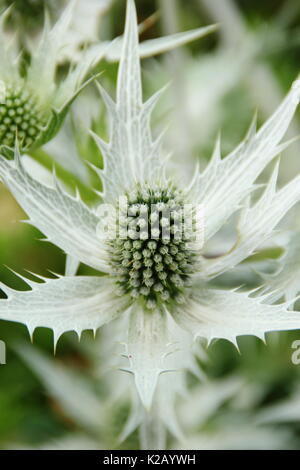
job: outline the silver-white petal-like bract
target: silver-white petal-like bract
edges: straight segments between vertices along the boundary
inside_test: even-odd
[[[17,291],[1,283],[0,287],[7,296],[7,299],[0,299],[0,317],[5,320],[19,322],[26,325],[31,335],[37,327],[46,327],[53,330],[55,344],[61,335],[67,331],[74,331],[80,336],[83,330],[90,329],[94,330],[115,318],[127,308],[127,300],[123,297],[115,297],[115,283],[107,277],[63,277],[55,279],[44,279],[44,282],[40,283],[25,279],[31,290],[23,291]]]
[[[95,236],[99,220],[95,213],[82,202],[79,196],[73,198],[59,185],[54,176],[55,187],[49,187],[31,177],[24,167],[16,150],[15,161],[9,161],[0,156],[0,178],[5,183],[21,206],[30,218],[30,223],[46,235],[47,239],[80,261],[105,273],[110,271],[106,258],[103,242]]]
[[[244,141],[231,153],[225,158],[221,159],[220,143],[218,142],[213,157],[202,174],[197,174],[191,187],[192,198],[202,204],[205,210],[205,239],[207,240],[215,234],[232,214],[239,208],[239,204],[253,189],[253,183],[259,175],[273,158],[285,148],[286,144],[279,145],[291,121],[299,102],[300,94],[300,80],[296,80],[287,96],[277,110],[261,128],[256,133],[256,119],[252,124]]]
[[[129,0],[127,11],[123,50],[119,68],[116,104],[105,91],[101,89],[103,98],[110,118],[110,142],[106,143],[99,136],[93,135],[104,157],[104,171],[99,171],[99,175],[103,179],[104,187],[104,197],[106,202],[114,203],[117,197],[124,194],[126,190],[131,189],[136,183],[157,178],[163,179],[163,161],[159,154],[160,140],[153,142],[151,134],[150,123],[151,113],[160,93],[155,95],[143,104],[140,62],[138,50],[138,33],[136,11],[133,2]]]
[[[177,33],[157,38],[146,40],[139,44],[139,54],[141,58],[149,57],[169,51],[177,47],[179,47],[213,32],[217,29],[217,24],[191,30]],[[112,62],[120,60],[122,54],[123,38],[116,38],[105,53],[105,59]],[[100,45],[95,47],[101,47]]]
[[[64,42],[64,37],[72,20],[75,3],[76,0],[71,0],[59,19],[51,30],[48,19],[47,19],[41,40],[37,48],[33,50],[31,64],[28,70],[27,80],[34,91],[35,95],[38,96],[41,101],[48,104],[51,97],[55,90],[55,78],[58,56]],[[70,90],[69,97],[75,92]]]
[[[136,386],[144,406],[148,409],[150,408],[157,383],[159,375],[164,371],[163,362],[164,357],[168,351],[168,337],[166,319],[165,313],[157,310],[150,312],[144,311],[138,305],[132,308],[129,325],[127,351],[130,367],[128,370],[134,374]]]
[[[237,242],[234,247],[229,253],[214,260],[205,260],[199,277],[214,277],[232,268],[249,256],[273,234],[273,230],[290,209],[300,200],[300,175],[276,192],[276,187],[278,172],[278,163],[264,192],[258,201],[251,207],[246,206],[243,210],[238,226]]]
[[[290,303],[271,305],[264,303],[266,296],[261,296],[257,297],[251,296],[249,292],[239,292],[227,290],[220,290],[195,287],[188,302],[176,311],[173,315],[180,325],[193,333],[195,337],[203,337],[210,341],[216,338],[221,338],[229,340],[236,345],[236,337],[243,335],[253,335],[263,339],[266,332],[298,329],[300,324],[300,312],[288,310]]]

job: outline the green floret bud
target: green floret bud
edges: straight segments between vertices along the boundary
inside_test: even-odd
[[[9,85],[5,91],[5,97],[0,105],[0,145],[4,145],[11,148],[15,145],[16,136],[17,136],[21,149],[26,150],[34,146],[35,142],[39,139],[47,122],[44,114],[39,108],[37,101],[31,93],[20,86]]]

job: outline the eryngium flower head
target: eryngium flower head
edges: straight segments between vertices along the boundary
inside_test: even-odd
[[[0,147],[13,148],[17,135],[23,152],[44,144],[52,138],[58,131],[73,100],[80,90],[83,80],[96,58],[88,54],[82,58],[81,63],[69,73],[67,77],[58,84],[56,80],[56,71],[59,54],[65,42],[65,35],[72,18],[72,13],[75,1],[71,1],[55,25],[51,29],[47,17],[42,36],[35,48],[28,66],[24,68],[24,63],[21,68],[20,55],[15,47],[13,41],[8,41],[4,29],[6,20],[10,10],[6,10],[0,17],[0,63],[1,67],[0,80],[1,97],[0,102]]]
[[[94,136],[104,158],[104,170],[96,169],[103,183],[102,202],[97,210],[88,208],[78,196],[72,197],[55,181],[55,186],[49,187],[31,177],[25,169],[16,150],[14,162],[0,157],[0,176],[29,216],[31,223],[71,257],[102,272],[101,276],[64,276],[38,283],[28,280],[31,290],[24,292],[1,286],[8,298],[0,301],[0,318],[26,323],[31,335],[37,326],[53,328],[55,343],[64,331],[75,330],[79,335],[85,329],[95,329],[123,314],[128,323],[125,355],[128,361],[126,370],[134,374],[136,385],[144,406],[150,408],[159,375],[164,371],[176,368],[191,368],[190,346],[195,337],[224,338],[236,343],[237,336],[252,334],[263,338],[267,331],[300,328],[300,313],[290,309],[292,300],[273,304],[278,299],[277,292],[255,291],[211,287],[210,281],[226,271],[236,272],[238,265],[256,251],[266,239],[271,239],[274,228],[291,207],[300,200],[300,175],[277,191],[278,162],[268,184],[258,199],[251,205],[251,195],[257,188],[255,181],[264,169],[290,142],[280,144],[299,102],[300,84],[298,80],[272,117],[257,131],[253,121],[246,139],[229,155],[222,160],[218,141],[211,161],[201,174],[197,168],[193,180],[186,186],[168,174],[166,160],[160,153],[160,137],[154,141],[150,129],[151,113],[160,93],[143,103],[142,95],[136,15],[133,0],[128,0],[123,52],[119,70],[116,102],[101,89],[111,122],[110,143],[105,142],[98,135]],[[169,238],[164,237],[165,222],[157,207],[175,208],[175,213],[184,205],[204,208],[199,219],[192,210],[192,231],[178,241],[170,229],[176,225],[171,217]],[[208,242],[237,210],[241,210],[237,241],[229,251],[213,257],[205,256]],[[124,198],[128,200],[127,213],[120,218],[113,218]],[[158,224],[153,234],[144,226],[154,218]],[[106,232],[102,215],[107,208],[109,213]],[[153,202],[156,209],[146,217],[142,216]],[[115,238],[109,237],[114,226],[117,230]],[[130,229],[121,234],[124,225]]]
[[[192,273],[196,272],[197,252],[192,248],[193,236],[193,229],[196,230],[196,214],[189,214],[183,213],[185,198],[184,192],[176,188],[170,181],[163,186],[151,184],[139,185],[126,196],[129,205],[123,208],[118,206],[119,216],[115,233],[113,233],[113,239],[107,243],[112,267],[115,271],[120,295],[128,294],[132,299],[138,299],[145,309],[154,309],[163,304],[171,305],[174,301],[181,304],[184,300],[184,288],[189,285],[189,280]],[[183,231],[184,217],[188,218],[188,214],[191,218],[191,226]]]

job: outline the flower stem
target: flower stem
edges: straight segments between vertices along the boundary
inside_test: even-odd
[[[143,421],[140,427],[139,433],[140,435],[140,444],[141,450],[164,450],[166,447],[166,432],[161,420],[155,411],[150,414],[145,412]]]

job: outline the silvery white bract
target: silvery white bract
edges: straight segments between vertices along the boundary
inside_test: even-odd
[[[229,155],[222,160],[218,141],[212,160],[202,174],[198,171],[188,187],[180,187],[180,181],[172,181],[167,173],[166,161],[160,153],[161,138],[153,140],[150,129],[151,112],[161,92],[143,104],[136,15],[133,0],[128,0],[124,43],[119,72],[116,103],[101,89],[110,119],[111,135],[109,144],[94,136],[104,156],[104,170],[97,169],[104,186],[103,202],[121,210],[120,199],[128,199],[128,214],[120,221],[116,238],[107,240],[102,230],[101,205],[96,211],[89,208],[82,202],[79,195],[72,197],[56,182],[55,187],[49,187],[33,179],[26,171],[16,150],[14,162],[0,158],[0,176],[30,217],[30,222],[45,234],[49,240],[75,259],[107,274],[96,277],[60,277],[39,283],[28,280],[31,290],[20,292],[1,285],[8,298],[0,301],[0,318],[25,323],[31,335],[36,327],[49,327],[54,331],[55,343],[65,331],[74,330],[79,334],[85,329],[95,329],[126,313],[129,318],[125,353],[128,364],[124,369],[134,374],[136,386],[145,407],[150,408],[160,373],[169,371],[168,361],[177,348],[173,325],[174,321],[182,328],[182,334],[189,334],[189,342],[201,335],[207,339],[224,338],[236,343],[236,336],[250,334],[263,338],[266,332],[300,328],[300,313],[289,309],[292,301],[272,305],[268,299],[272,298],[269,292],[261,295],[256,291],[224,290],[211,288],[208,282],[220,274],[232,270],[272,236],[274,228],[286,213],[300,198],[300,175],[280,190],[276,189],[278,165],[260,198],[251,205],[251,194],[258,187],[254,182],[264,169],[289,143],[280,143],[292,118],[299,101],[300,82],[296,81],[288,95],[274,114],[257,133],[253,122],[246,139]],[[181,207],[188,205],[202,206],[204,220],[195,220],[196,232],[201,234],[201,242],[197,243],[187,235],[179,240],[174,235],[168,239],[162,236],[165,220],[156,212],[150,214],[160,225],[149,241],[145,236],[143,215],[154,202],[155,207],[174,208],[172,227],[176,228],[176,222]],[[237,210],[241,210],[237,242],[227,254],[214,258],[205,258],[205,249],[208,242]],[[123,223],[137,223],[141,229],[139,239],[132,239],[129,229],[127,239],[120,235]],[[130,214],[138,212],[138,216],[132,219]]]

